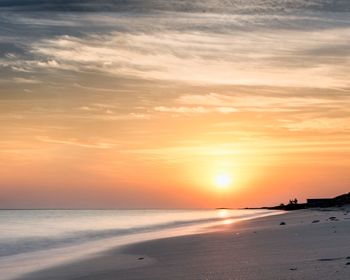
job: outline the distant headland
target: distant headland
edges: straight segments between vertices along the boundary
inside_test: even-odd
[[[252,208],[244,208],[247,209],[261,209],[280,210],[284,210],[289,211],[302,209],[315,208],[339,207],[349,204],[350,204],[350,191],[349,193],[340,195],[333,198],[313,198],[307,199],[306,203],[298,203],[298,202],[297,198],[290,200],[288,204],[281,203],[280,205],[268,207]]]

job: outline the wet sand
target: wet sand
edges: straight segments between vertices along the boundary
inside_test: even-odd
[[[48,269],[25,275],[18,279],[35,280],[49,279],[111,280],[119,279],[132,280],[197,279],[245,279],[249,280],[294,279],[350,279],[350,213],[345,209],[334,209],[334,211],[300,210],[281,215],[266,217],[219,226],[217,232],[206,233],[161,239],[139,243],[111,250],[74,263]]]

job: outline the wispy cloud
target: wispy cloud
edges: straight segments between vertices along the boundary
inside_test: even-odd
[[[93,0],[87,0],[83,2],[76,0],[61,0],[52,2],[48,2],[43,0],[29,0],[25,1],[15,0],[5,0],[1,2],[0,7],[11,10],[38,11],[66,11],[89,12],[101,12],[105,11],[112,12],[117,12],[121,11],[126,12],[138,12],[142,11],[146,13],[151,13],[155,11],[170,12],[204,12],[227,13],[260,13],[292,12],[297,10],[316,11],[343,11],[347,7],[347,3],[343,1],[308,0],[285,0],[281,1],[267,0],[248,0],[244,1],[234,0],[209,0],[204,2],[199,0],[192,0],[190,5],[185,5],[181,2],[174,0],[170,0],[165,3],[158,0],[145,0],[123,1],[123,6],[119,1],[109,0],[102,0],[97,3]]]
[[[284,121],[284,124],[281,126],[293,131],[306,131],[310,133],[312,131],[319,131],[325,133],[330,133],[334,132],[339,133],[350,133],[350,118],[315,118],[313,119],[302,120],[296,121]]]
[[[193,107],[189,106],[183,107],[185,106],[175,107],[158,106],[154,108],[155,111],[162,112],[184,114],[197,114],[214,113],[218,113],[227,114],[237,112],[236,108],[230,107],[207,107],[199,106]]]
[[[12,79],[15,80],[13,81],[17,83],[30,84],[37,84],[42,82],[40,80],[27,78],[16,77]]]
[[[162,161],[172,163],[194,161],[202,159],[220,159],[221,161],[226,158],[230,158],[242,165],[269,164],[269,159],[280,160],[281,157],[288,156],[289,161],[300,160],[302,154],[314,155],[338,153],[349,153],[350,149],[347,141],[337,139],[331,142],[324,140],[315,140],[309,141],[292,139],[277,143],[269,139],[253,138],[249,141],[245,141],[234,143],[227,143],[213,144],[203,141],[195,145],[183,145],[158,147],[143,149],[124,150],[123,153],[136,155],[147,160]],[[264,159],[260,163],[260,158]],[[308,160],[312,160],[310,157]]]
[[[60,67],[64,69],[89,70],[100,71],[114,75],[120,75],[133,76],[144,79],[165,80],[173,80],[191,83],[224,84],[269,85],[327,87],[348,87],[348,80],[343,72],[350,67],[341,50],[326,53],[320,53],[320,48],[331,48],[335,45],[344,47],[349,44],[347,37],[349,30],[343,28],[316,32],[300,31],[274,31],[274,33],[263,31],[257,31],[253,33],[237,32],[228,34],[196,33],[186,33],[132,34],[113,33],[101,36],[90,36],[86,38],[80,38],[69,36],[64,36],[48,40],[43,40],[34,44],[32,52],[38,55],[47,57],[47,62],[38,62],[39,67]],[[334,56],[338,56],[339,60],[335,63]]]
[[[109,149],[115,146],[115,144],[101,141],[94,142],[80,141],[77,139],[72,138],[68,139],[54,139],[49,137],[43,136],[39,136],[38,138],[37,136],[37,140],[42,142],[55,144],[70,145],[79,147],[84,148],[103,149]]]
[[[331,95],[321,96],[322,95],[310,96],[292,96],[283,94],[266,96],[255,94],[245,94],[234,92],[230,94],[220,94],[216,93],[202,94],[188,94],[180,96],[177,101],[179,103],[188,105],[207,106],[227,106],[230,108],[236,108],[236,111],[254,111],[259,112],[266,111],[270,112],[277,111],[296,111],[302,109],[319,108],[330,108],[332,107],[337,108],[344,107],[344,102],[350,102],[349,97],[343,97],[338,99]]]
[[[350,23],[348,19],[348,4],[344,2],[319,0],[307,1],[255,1],[195,1],[184,10],[178,1],[129,1],[122,2],[105,0],[96,5],[95,1],[87,1],[83,4],[77,1],[60,1],[52,3],[37,0],[28,2],[18,1],[5,1],[0,4],[9,11],[0,15],[0,23],[9,27],[0,33],[4,44],[0,46],[0,51],[6,55],[0,61],[0,66],[15,72],[44,72],[50,69],[53,75],[60,71],[73,71],[77,75],[87,72],[97,72],[106,76],[123,77],[156,81],[173,81],[194,84],[293,86],[308,87],[349,87],[348,76],[350,54],[347,47],[350,43],[348,36]],[[63,12],[62,7],[66,10],[89,12],[79,14]],[[24,30],[20,40],[13,29]],[[41,12],[38,18],[37,11],[51,10],[50,17]],[[107,14],[98,12],[105,9],[116,12]],[[28,11],[19,15],[18,10]],[[129,12],[140,11],[137,15]],[[39,31],[46,28],[47,33]]]

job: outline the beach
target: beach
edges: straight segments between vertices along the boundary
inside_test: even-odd
[[[242,279],[350,279],[350,215],[345,208],[333,208],[335,209],[311,210],[311,209],[288,212],[284,214],[219,225],[205,233],[158,239],[142,242],[120,247],[96,254],[85,259],[59,266],[28,274],[18,278],[22,280],[61,279],[84,279],[88,280],[97,279],[101,280],[120,279],[130,280],[137,279]]]
[[[127,210],[122,210],[0,210],[0,270],[1,280],[10,280],[29,275],[30,273],[64,265],[91,258],[114,248],[120,248],[127,245],[152,240],[220,230],[219,225],[255,218],[279,214],[282,211],[273,211],[262,209],[239,210],[235,209],[190,209]],[[104,259],[101,269],[105,270],[105,264],[110,263],[115,270],[116,264],[123,268],[128,267],[127,257],[123,256],[117,260],[109,258]],[[83,268],[84,272],[88,274],[89,269],[97,265]]]
[[[350,280],[350,0],[0,0],[0,280],[304,280]]]

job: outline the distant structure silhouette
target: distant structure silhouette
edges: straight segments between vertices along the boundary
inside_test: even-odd
[[[307,199],[307,206],[311,208],[314,207],[325,207],[342,206],[348,204],[350,204],[350,191],[349,193],[337,196],[333,198],[319,198],[313,199],[315,198]]]
[[[291,199],[290,199],[288,204],[286,205],[282,203],[280,205],[272,207],[262,207],[265,209],[288,210],[286,211],[313,208],[317,208],[336,207],[340,207],[349,204],[350,206],[350,191],[349,193],[340,195],[333,198],[313,198],[307,199],[307,203],[298,203],[298,202],[297,198]]]

